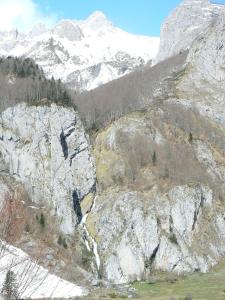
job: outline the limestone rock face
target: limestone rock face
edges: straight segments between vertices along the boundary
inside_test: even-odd
[[[163,194],[156,188],[149,193],[141,193],[125,191],[123,192],[112,192],[110,197],[108,194],[98,198],[94,213],[97,217],[96,228],[99,239],[99,249],[103,258],[102,262],[106,278],[113,282],[120,283],[136,280],[144,279],[148,271],[152,268],[165,271],[180,273],[198,270],[204,272],[208,271],[210,267],[214,265],[218,256],[218,252],[224,252],[220,244],[219,237],[224,234],[224,229],[216,224],[217,220],[215,216],[207,226],[208,231],[204,239],[201,236],[202,227],[205,222],[207,214],[212,208],[212,191],[206,187],[202,186],[195,187],[181,186],[177,186],[170,190],[168,194]],[[212,229],[216,233],[217,243],[211,243],[209,233]]]
[[[214,22],[217,18],[220,13],[225,10],[223,5],[209,3],[211,2],[207,0],[184,0],[168,17],[164,22],[161,29],[160,42],[160,48],[156,60],[158,62],[184,51],[190,48],[193,42],[196,38],[201,38],[208,26]]]
[[[225,79],[225,59],[224,61],[225,49],[224,31],[225,21],[225,10],[210,27],[209,26],[201,40],[196,40],[190,50],[187,60],[187,70],[185,74],[181,79],[177,87],[179,98],[186,99],[186,103],[190,105],[194,103],[201,112],[201,114],[205,115],[215,120],[224,126],[225,124],[225,119],[224,110],[220,108],[224,105],[224,95],[225,89],[224,85]]]
[[[47,106],[29,106],[25,104],[6,109],[1,115],[0,128],[0,150],[2,159],[9,168],[9,173],[18,180],[23,183],[31,198],[36,203],[48,207],[59,219],[60,226],[62,231],[67,234],[72,233],[79,218],[81,218],[80,206],[80,202],[85,196],[91,192],[95,185],[95,170],[93,161],[90,152],[89,143],[82,124],[77,113],[73,109],[55,105]]]
[[[148,279],[157,270],[177,273],[192,272],[196,271],[206,272],[219,261],[225,252],[225,225],[224,221],[225,207],[220,203],[214,185],[219,180],[221,186],[225,178],[223,166],[218,162],[213,149],[217,145],[210,146],[200,140],[197,135],[191,145],[187,143],[187,134],[178,130],[179,125],[184,127],[183,121],[176,120],[176,128],[172,129],[172,118],[164,106],[160,112],[152,112],[141,114],[136,113],[122,118],[98,135],[94,151],[96,159],[98,183],[99,188],[94,207],[87,219],[87,228],[97,242],[104,277],[115,283],[124,283],[130,281]],[[155,160],[151,154],[152,148],[155,149]],[[188,149],[182,156],[183,149]],[[179,131],[179,138],[173,137],[174,133],[177,137]],[[201,138],[205,139],[202,131]],[[166,163],[162,162],[166,157]],[[128,145],[127,149],[124,145]]]

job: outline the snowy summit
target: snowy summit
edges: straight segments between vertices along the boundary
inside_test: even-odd
[[[8,32],[0,32],[0,55],[7,56],[23,56],[32,58],[41,66],[48,77],[54,76],[56,78],[60,78],[67,83],[74,89],[85,90],[90,90],[102,84],[122,76],[145,64],[157,56],[159,44],[159,38],[153,37],[141,36],[130,34],[114,26],[102,12],[96,11],[85,20],[62,20],[51,29],[47,29],[44,24],[38,24],[27,34],[22,33],[15,30]]]

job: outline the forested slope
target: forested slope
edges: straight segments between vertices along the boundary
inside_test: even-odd
[[[44,74],[42,69],[31,59],[27,58],[26,59],[20,58],[6,57],[8,58],[0,58],[0,109],[3,110],[8,107],[16,104],[22,102],[26,102],[30,104],[38,104],[42,100],[63,104],[67,105],[70,104],[70,98],[68,93],[65,87],[61,82],[61,80],[56,80],[52,77],[50,80],[46,78]]]

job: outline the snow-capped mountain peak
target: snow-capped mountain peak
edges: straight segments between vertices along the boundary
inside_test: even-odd
[[[85,20],[71,20],[67,19],[59,21],[53,28],[48,29],[42,24],[38,24],[27,34],[19,33],[16,29],[12,32],[0,32],[0,55],[9,56],[23,56],[32,58],[41,66],[48,77],[54,76],[56,79],[60,78],[72,88],[80,90],[93,89],[99,85],[115,79],[128,73],[155,58],[158,51],[159,43],[159,38],[134,35],[126,32],[113,25],[102,12],[96,11]]]
[[[83,26],[89,27],[89,29],[93,30],[97,30],[102,28],[103,27],[108,27],[113,26],[111,22],[109,21],[105,15],[105,14],[100,11],[95,11],[95,12],[91,14],[85,22],[83,22]]]
[[[30,38],[33,38],[38,36],[46,32],[47,30],[47,28],[45,24],[41,23],[37,23],[31,30],[29,33]]]
[[[58,37],[62,38],[66,38],[70,41],[80,41],[84,36],[81,29],[78,24],[70,20],[63,20],[59,22],[51,31],[52,34],[58,35]]]

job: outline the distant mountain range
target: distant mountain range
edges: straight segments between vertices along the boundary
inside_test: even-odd
[[[53,75],[56,79],[60,78],[72,88],[78,90],[90,90],[95,88],[100,85],[127,74],[137,68],[151,62],[157,55],[159,44],[159,38],[155,37],[149,37],[130,34],[114,26],[106,17],[102,12],[95,12],[86,20],[81,21],[71,20],[62,20],[51,29],[47,29],[44,24],[38,24],[27,34],[21,33],[16,29],[9,31],[0,32],[0,55],[5,56],[21,56],[33,58],[43,69],[47,77],[51,77]]]

